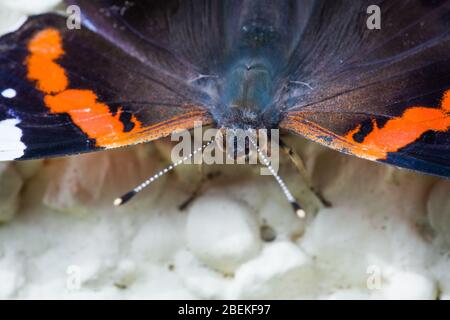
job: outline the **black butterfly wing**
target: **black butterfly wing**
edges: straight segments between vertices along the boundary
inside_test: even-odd
[[[225,32],[236,25],[233,19],[241,9],[242,1],[231,0],[226,2],[210,0],[184,1],[171,0],[165,1],[147,1],[101,0],[97,1],[83,0],[66,0],[68,4],[77,5],[80,9],[86,25],[97,33],[114,42],[119,46],[147,64],[184,79],[189,78],[194,80],[200,76],[211,75],[216,75],[223,67],[224,58],[232,44],[225,36],[231,32]]]
[[[398,1],[317,1],[304,33],[292,56],[285,76],[287,89],[279,93],[280,105],[285,108],[284,119],[280,126],[338,150],[368,159],[385,162],[399,166],[450,178],[450,0],[436,1],[402,0]],[[381,29],[369,30],[366,24],[368,18],[367,9],[370,5],[377,5],[381,10]]]
[[[204,95],[193,87],[186,78],[175,77],[158,66],[158,59],[147,65],[129,53],[129,49],[121,47],[86,28],[70,30],[66,25],[66,17],[48,14],[30,18],[18,31],[0,37],[0,160],[25,159],[64,155],[122,146],[151,140],[168,135],[173,131],[193,127],[195,121],[210,122],[211,118],[202,103]]]
[[[100,0],[96,1],[84,0],[66,0],[67,3],[78,6],[88,27],[108,39],[119,40],[118,45],[130,52],[135,56],[151,65],[156,65],[181,78],[190,78],[194,80],[203,77],[225,78],[235,65],[247,52],[243,47],[255,45],[268,35],[275,35],[273,40],[284,49],[275,51],[285,54],[293,49],[304,28],[313,1],[282,0],[278,1],[264,0],[176,0],[154,1]]]

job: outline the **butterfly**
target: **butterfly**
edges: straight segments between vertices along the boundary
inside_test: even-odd
[[[295,0],[270,1],[266,0],[208,0],[184,1],[68,0],[67,5],[79,6],[82,16],[82,29],[68,29],[67,17],[56,14],[45,14],[31,17],[19,29],[0,38],[0,160],[21,160],[62,156],[137,144],[168,136],[173,132],[193,128],[196,122],[219,128],[276,129],[297,134],[344,153],[433,175],[450,178],[450,0],[357,1]],[[370,7],[379,9],[379,28],[369,28]]]

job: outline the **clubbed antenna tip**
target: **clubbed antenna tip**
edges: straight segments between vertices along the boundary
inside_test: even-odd
[[[293,208],[295,213],[298,217],[303,219],[304,218],[306,217],[306,213],[297,202],[291,202],[291,204]]]
[[[116,207],[120,206],[126,203],[132,199],[137,193],[135,190],[133,190],[120,197],[121,198],[116,198],[113,203]]]

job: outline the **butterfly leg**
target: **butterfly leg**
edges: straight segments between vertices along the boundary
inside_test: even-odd
[[[190,196],[181,204],[178,207],[180,211],[184,211],[185,210],[203,193],[205,184],[220,175],[220,172],[210,172],[206,174],[202,163],[201,165],[198,165],[198,170],[201,177],[198,181]]]
[[[311,180],[305,166],[304,162],[298,153],[292,147],[287,144],[280,138],[280,147],[283,152],[288,155],[289,158],[296,168],[304,182],[315,196],[321,203],[322,206],[326,207],[330,207],[331,203],[325,199],[322,195],[313,188]]]
[[[188,198],[183,201],[178,207],[180,211],[182,211],[186,210],[201,193],[203,188],[203,185],[205,181],[204,171],[203,168],[203,164],[199,164],[197,167],[198,175],[199,173],[200,178],[197,182],[196,185],[191,193]]]
[[[301,176],[304,182],[309,186],[311,186],[311,182],[310,178],[303,161],[300,156],[293,148],[289,146],[281,139],[280,140],[280,147],[283,151],[284,153],[288,155],[290,159],[297,169]]]

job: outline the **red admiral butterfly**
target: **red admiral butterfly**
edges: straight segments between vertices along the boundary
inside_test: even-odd
[[[54,14],[46,14],[32,17],[18,30],[0,38],[0,160],[52,157],[112,148],[154,140],[168,135],[174,131],[192,128],[197,120],[218,128],[267,129],[277,128],[298,134],[337,150],[364,158],[443,177],[450,177],[450,0],[357,1],[295,0],[267,1],[181,1],[69,0],[81,8],[83,25],[82,30],[68,30],[65,17]],[[368,6],[380,7],[381,29],[367,28]]]

